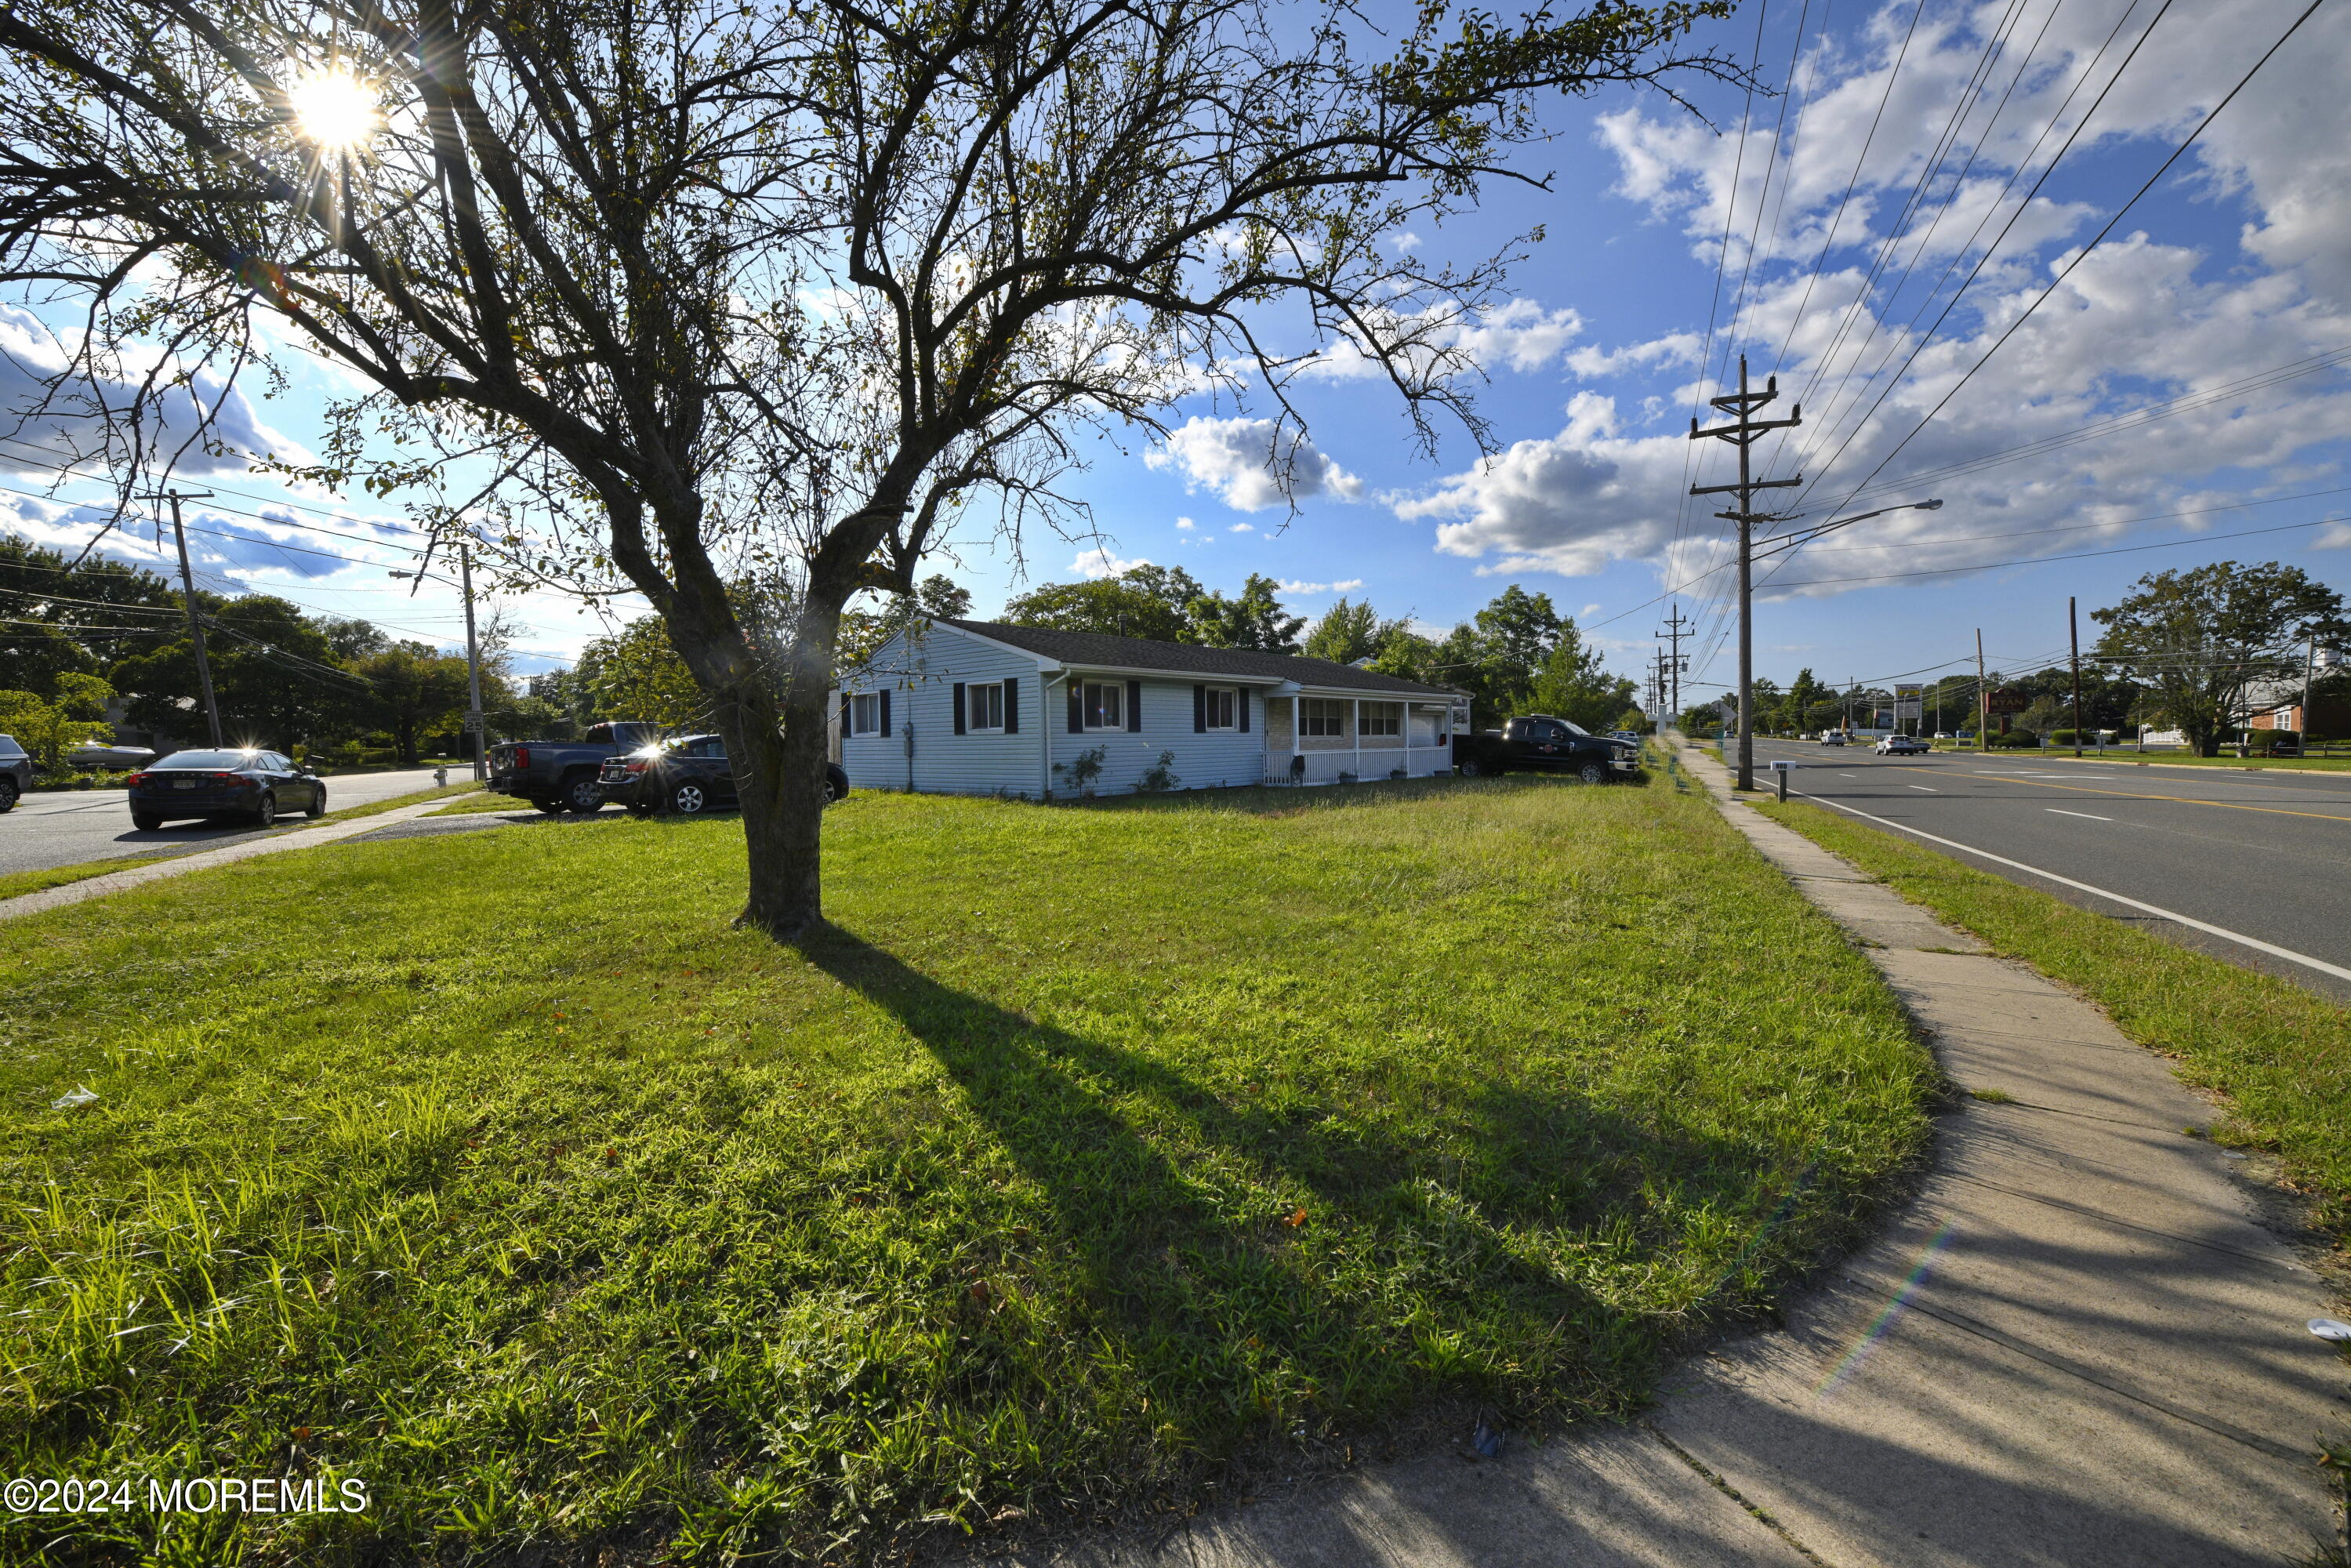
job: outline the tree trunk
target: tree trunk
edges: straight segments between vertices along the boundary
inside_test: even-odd
[[[790,650],[791,673],[779,703],[767,671],[746,658],[737,678],[719,698],[716,716],[726,737],[744,824],[748,877],[747,904],[736,922],[787,942],[798,940],[823,924],[821,892],[821,821],[824,804],[831,644],[839,612],[804,602]]]

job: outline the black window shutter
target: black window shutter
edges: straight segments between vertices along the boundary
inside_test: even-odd
[[[1207,728],[1207,687],[1196,684],[1194,687],[1194,733],[1204,733]]]
[[[1246,733],[1250,730],[1250,694],[1249,688],[1237,688],[1236,704],[1239,732]]]
[[[879,727],[881,737],[888,737],[892,735],[891,716],[891,691],[885,688],[879,693]]]
[[[1019,734],[1018,710],[1018,696],[1019,684],[1017,678],[1005,681],[1003,691],[1003,727],[1006,734]]]
[[[1081,735],[1083,731],[1082,694],[1081,683],[1073,678],[1066,682],[1067,700],[1067,726],[1069,733]]]
[[[967,683],[955,683],[953,686],[954,725],[953,732],[957,735],[967,734]]]
[[[1128,708],[1126,728],[1131,733],[1140,733],[1143,728],[1140,703],[1142,685],[1141,681],[1130,680],[1127,684],[1127,703]]]
[[[851,734],[852,710],[852,698],[849,693],[844,692],[841,698],[841,735],[845,740]]]

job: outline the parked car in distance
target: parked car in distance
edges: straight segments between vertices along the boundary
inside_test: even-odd
[[[525,798],[543,812],[593,813],[606,802],[598,779],[603,761],[660,742],[664,727],[650,723],[620,721],[593,724],[578,741],[538,740],[501,742],[489,748],[487,788],[492,791]]]
[[[80,768],[124,769],[144,767],[155,759],[158,754],[152,748],[143,747],[90,744],[73,747],[66,753],[65,759],[68,766]]]
[[[23,747],[10,736],[0,734],[0,814],[12,810],[22,794],[30,790],[34,775],[32,760]]]
[[[1820,737],[1819,744],[1824,747],[1844,747],[1847,743],[1847,738],[1842,731],[1823,731]]]
[[[1540,715],[1512,718],[1499,731],[1456,733],[1451,742],[1455,766],[1464,778],[1497,777],[1513,769],[1573,772],[1586,783],[1598,784],[1639,771],[1639,747],[1614,737],[1591,735],[1571,722]]]
[[[698,815],[738,803],[723,736],[708,734],[679,737],[606,759],[600,769],[599,785],[604,798],[637,814]],[[828,761],[824,798],[827,804],[846,797],[850,789],[844,769]]]
[[[309,769],[281,754],[259,749],[176,751],[127,779],[130,809],[135,829],[152,831],[171,821],[193,818],[237,820],[266,828],[289,810],[299,810],[313,819],[326,811],[326,785]]]
[[[1636,732],[1621,729],[1608,732],[1608,738],[1623,741],[1637,747],[1641,743],[1641,737]]]
[[[1927,741],[1915,737],[1896,735],[1881,738],[1872,749],[1877,755],[1913,755],[1928,753],[1931,749]]]

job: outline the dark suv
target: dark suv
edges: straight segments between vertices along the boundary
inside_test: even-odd
[[[619,803],[635,814],[666,813],[695,816],[737,802],[723,737],[712,734],[685,737],[606,759],[597,780],[604,800]],[[838,765],[827,763],[825,794],[827,804],[848,794],[847,775]]]

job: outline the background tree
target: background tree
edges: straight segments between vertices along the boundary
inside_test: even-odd
[[[1368,601],[1354,604],[1343,596],[1315,622],[1308,633],[1301,650],[1309,655],[1347,664],[1359,658],[1378,656],[1395,632],[1408,630],[1403,621],[1382,621]]]
[[[50,773],[63,768],[66,752],[89,741],[108,740],[111,727],[104,722],[105,702],[115,694],[107,683],[94,675],[69,671],[56,676],[47,695],[22,690],[0,690],[0,732],[12,736],[34,759],[40,770]]]
[[[469,701],[466,663],[462,657],[443,653],[425,643],[403,640],[354,663],[353,670],[372,689],[371,711],[376,721],[392,737],[400,763],[410,768],[419,765],[422,737],[453,726]]]
[[[60,552],[16,535],[0,535],[0,680],[46,699],[56,695],[56,677],[68,673],[99,674],[122,658],[168,642],[183,633],[179,595],[154,574],[94,557],[76,563]],[[127,626],[152,625],[152,631],[123,630]]]
[[[1279,584],[1270,578],[1251,572],[1238,596],[1228,600],[1220,590],[1193,598],[1186,607],[1192,634],[1190,639],[1207,646],[1291,653],[1300,652],[1298,635],[1306,623],[1305,617],[1290,614],[1278,597]]]
[[[2101,660],[2149,688],[2149,695],[2199,756],[2218,756],[2221,739],[2242,718],[2248,685],[2258,680],[2300,674],[2306,638],[2335,645],[2351,637],[2342,596],[2297,568],[2273,562],[2252,567],[2227,561],[2187,570],[2166,570],[2141,577],[2133,594],[2116,606],[2091,612],[2105,629],[2095,649]]]
[[[664,623],[656,616],[638,619],[613,635],[591,641],[584,649],[575,673],[577,684],[588,695],[592,721],[625,720],[657,724],[673,734],[707,728],[708,697],[670,642]]]
[[[1343,340],[1378,365],[1427,440],[1431,411],[1452,411],[1485,439],[1464,392],[1458,322],[1495,300],[1514,242],[1462,271],[1424,266],[1384,241],[1407,222],[1447,219],[1544,131],[1535,98],[1725,65],[1672,53],[1696,17],[1727,14],[1728,0],[1500,18],[1430,0],[1394,41],[1343,7],[1306,17],[1258,4],[998,0],[883,13],[844,0],[671,0],[639,9],[541,0],[528,12],[402,0],[325,11],[303,0],[189,0],[159,8],[26,0],[0,11],[0,81],[13,120],[0,172],[0,281],[41,290],[92,324],[48,389],[49,413],[97,413],[88,388],[160,361],[132,419],[105,419],[89,444],[129,491],[169,425],[154,417],[203,362],[227,371],[291,338],[377,390],[340,408],[314,479],[411,495],[421,520],[445,537],[471,530],[485,565],[603,599],[632,588],[658,612],[736,756],[750,868],[747,921],[787,936],[820,918],[819,804],[836,632],[850,599],[871,589],[904,594],[968,499],[997,496],[1007,540],[1065,510],[1051,487],[1089,422],[1153,428],[1202,373],[1235,392],[1250,382],[1275,399],[1309,358],[1268,336],[1273,308],[1291,306],[1309,345]],[[751,570],[789,573],[795,609],[780,682],[737,614],[726,584]]]
[[[1543,713],[1571,721],[1587,731],[1600,733],[1613,727],[1637,694],[1635,681],[1605,671],[1600,653],[1586,647],[1572,621],[1560,621],[1558,632],[1530,683],[1524,712]]]

